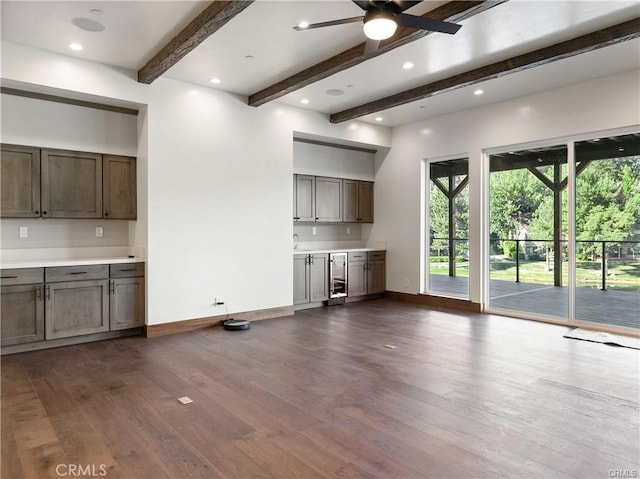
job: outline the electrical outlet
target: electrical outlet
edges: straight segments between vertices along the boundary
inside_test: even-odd
[[[28,238],[28,227],[26,226],[20,226],[19,229],[19,238],[24,239]]]
[[[349,235],[351,234],[351,227],[347,227],[346,230],[346,234]]]
[[[97,226],[95,230],[96,237],[103,237],[103,227],[99,226]]]
[[[408,278],[407,277],[404,281],[404,285],[406,288],[410,288],[410,279]]]
[[[314,225],[314,227],[312,227],[312,235],[316,235],[317,231],[317,229]]]
[[[224,299],[223,299],[219,297],[215,297],[214,300],[214,305],[216,306],[225,304],[224,303]]]

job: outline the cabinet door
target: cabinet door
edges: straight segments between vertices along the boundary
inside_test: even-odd
[[[369,261],[367,271],[367,290],[368,294],[384,293],[386,288],[385,260],[378,260],[376,261]]]
[[[326,222],[342,222],[342,198],[343,180],[338,178],[316,177],[316,196],[315,201],[316,207],[315,220]]]
[[[352,297],[366,295],[367,293],[367,271],[366,269],[367,261],[352,261],[348,263],[348,296]]]
[[[293,305],[309,303],[309,289],[308,264],[308,255],[294,255],[293,266],[294,267],[293,274]]]
[[[79,281],[55,283],[49,283],[45,284],[46,304],[45,308],[46,316],[46,339],[53,339],[109,331],[109,297],[108,292],[109,280],[94,280],[92,281]]]
[[[41,164],[42,168],[42,216],[46,218],[102,218],[102,155],[98,154],[73,152],[60,150],[42,150]]]
[[[295,221],[315,221],[315,177],[313,176],[296,175],[296,213],[294,217]]]
[[[371,182],[360,181],[358,184],[358,221],[365,223],[374,223],[373,196],[373,183]]]
[[[131,157],[103,155],[103,185],[104,217],[114,219],[136,219],[137,196],[136,195],[136,159]]]
[[[309,266],[309,276],[310,298],[310,303],[327,300],[329,296],[329,259],[328,254],[313,254],[311,257],[311,262]]]
[[[358,181],[352,180],[343,180],[343,222],[357,222],[358,214]]]
[[[144,326],[145,322],[145,309],[144,278],[137,277],[135,278],[122,278],[110,280],[110,291],[109,308],[110,330],[112,331]]]
[[[24,218],[40,216],[40,150],[36,148],[10,145],[3,144],[1,148],[0,163],[0,191],[1,195],[0,202],[0,217],[17,217]]]
[[[43,284],[28,284],[30,285],[4,286],[0,289],[0,305],[1,345],[5,346],[44,340],[44,303],[42,297]]]

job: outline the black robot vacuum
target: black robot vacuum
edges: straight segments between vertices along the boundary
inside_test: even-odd
[[[250,322],[245,320],[228,319],[222,322],[222,324],[225,330],[235,331],[244,330],[248,330],[250,327]]]

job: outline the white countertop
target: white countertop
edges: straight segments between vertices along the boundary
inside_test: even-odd
[[[0,268],[7,269],[68,266],[109,264],[145,262],[144,248],[118,247],[89,247],[87,248],[63,248],[8,250],[1,250]]]
[[[83,265],[92,265],[109,264],[128,263],[143,262],[145,259],[124,257],[106,257],[102,258],[63,259],[40,259],[24,260],[4,261],[0,264],[0,268],[5,269],[31,268],[42,267],[70,266]]]
[[[359,247],[355,248],[337,248],[315,249],[298,249],[293,251],[293,255],[304,254],[313,254],[332,253],[359,252],[382,251],[386,250],[383,248]]]

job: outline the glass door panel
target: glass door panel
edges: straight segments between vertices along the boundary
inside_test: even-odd
[[[596,138],[575,143],[576,179],[576,207],[575,220],[576,236],[575,319],[636,329],[640,329],[640,133],[607,138]]]
[[[568,319],[567,258],[567,149],[565,145],[547,147],[490,155],[489,198],[489,308],[523,312]]]
[[[429,168],[429,245],[429,253],[427,269],[429,275],[428,292],[452,297],[469,298],[468,237],[468,158],[459,159],[430,163]]]

